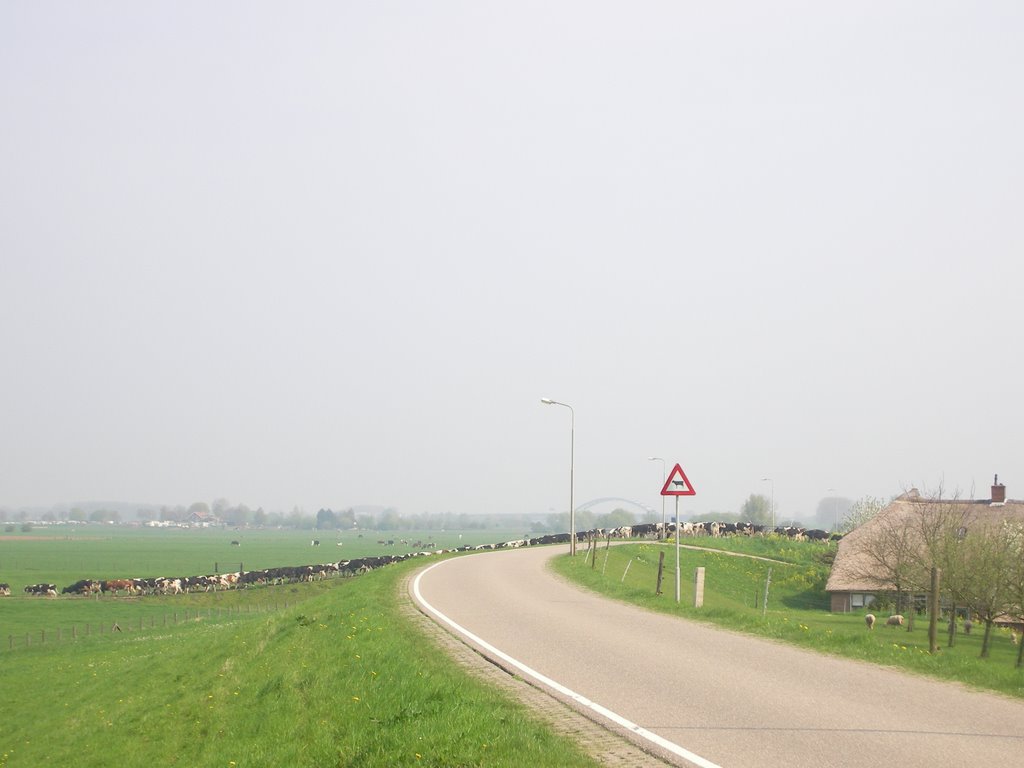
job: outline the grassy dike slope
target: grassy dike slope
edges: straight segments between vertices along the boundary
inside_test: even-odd
[[[418,563],[413,560],[354,578],[288,588],[290,608],[222,623],[208,622],[105,636],[0,653],[0,767],[75,766],[172,766],[238,768],[245,766],[594,766],[575,744],[543,727],[523,706],[500,695],[453,664],[402,615],[397,586]]]

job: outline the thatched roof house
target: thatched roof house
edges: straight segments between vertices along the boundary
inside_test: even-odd
[[[832,612],[848,612],[869,606],[881,593],[895,592],[906,585],[896,585],[891,570],[879,565],[878,548],[883,545],[890,548],[889,561],[899,558],[898,547],[908,550],[923,547],[920,531],[922,521],[942,516],[963,521],[964,532],[975,525],[998,524],[1010,519],[1024,523],[1024,501],[1007,500],[1005,485],[999,484],[997,476],[989,499],[975,500],[923,498],[915,489],[898,497],[867,522],[844,536],[840,542],[826,588],[829,594]]]

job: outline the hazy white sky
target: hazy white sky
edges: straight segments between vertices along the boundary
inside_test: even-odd
[[[570,413],[539,402],[549,396],[575,408],[575,499],[622,497],[660,508],[661,457],[681,464],[699,493],[682,504],[683,514],[736,511],[749,494],[774,492],[779,515],[810,515],[823,495],[888,496],[911,484],[984,497],[996,471],[1014,498],[1024,497],[1021,288],[1024,277],[1024,5],[1018,2],[716,3],[662,2],[45,2],[10,0],[0,13],[0,507],[96,499],[181,504],[220,497],[272,510],[382,504],[407,512],[564,512],[568,504]]]

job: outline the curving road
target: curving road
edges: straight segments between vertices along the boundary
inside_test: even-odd
[[[416,602],[435,619],[508,668],[538,683],[677,765],[731,768],[754,765],[759,768],[916,766],[1004,764],[1024,756],[1024,703],[857,662],[827,657],[775,643],[637,609],[579,589],[550,572],[544,565],[565,548],[540,547],[483,553],[442,561],[421,571],[412,584]]]

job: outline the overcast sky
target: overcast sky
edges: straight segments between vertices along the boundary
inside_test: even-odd
[[[540,398],[570,403],[575,413],[575,501],[620,497],[660,509],[661,463],[680,463],[698,494],[682,501],[682,514],[737,511],[750,493],[774,494],[779,516],[810,516],[823,496],[889,496],[913,485],[986,498],[995,472],[1013,498],[1024,498],[1021,289],[1024,276],[1024,5],[1018,2],[714,3],[668,2],[46,2],[9,0],[0,14],[0,507],[94,500],[183,504],[220,497],[270,510],[380,504],[409,513],[543,512],[568,509],[571,413]]]

